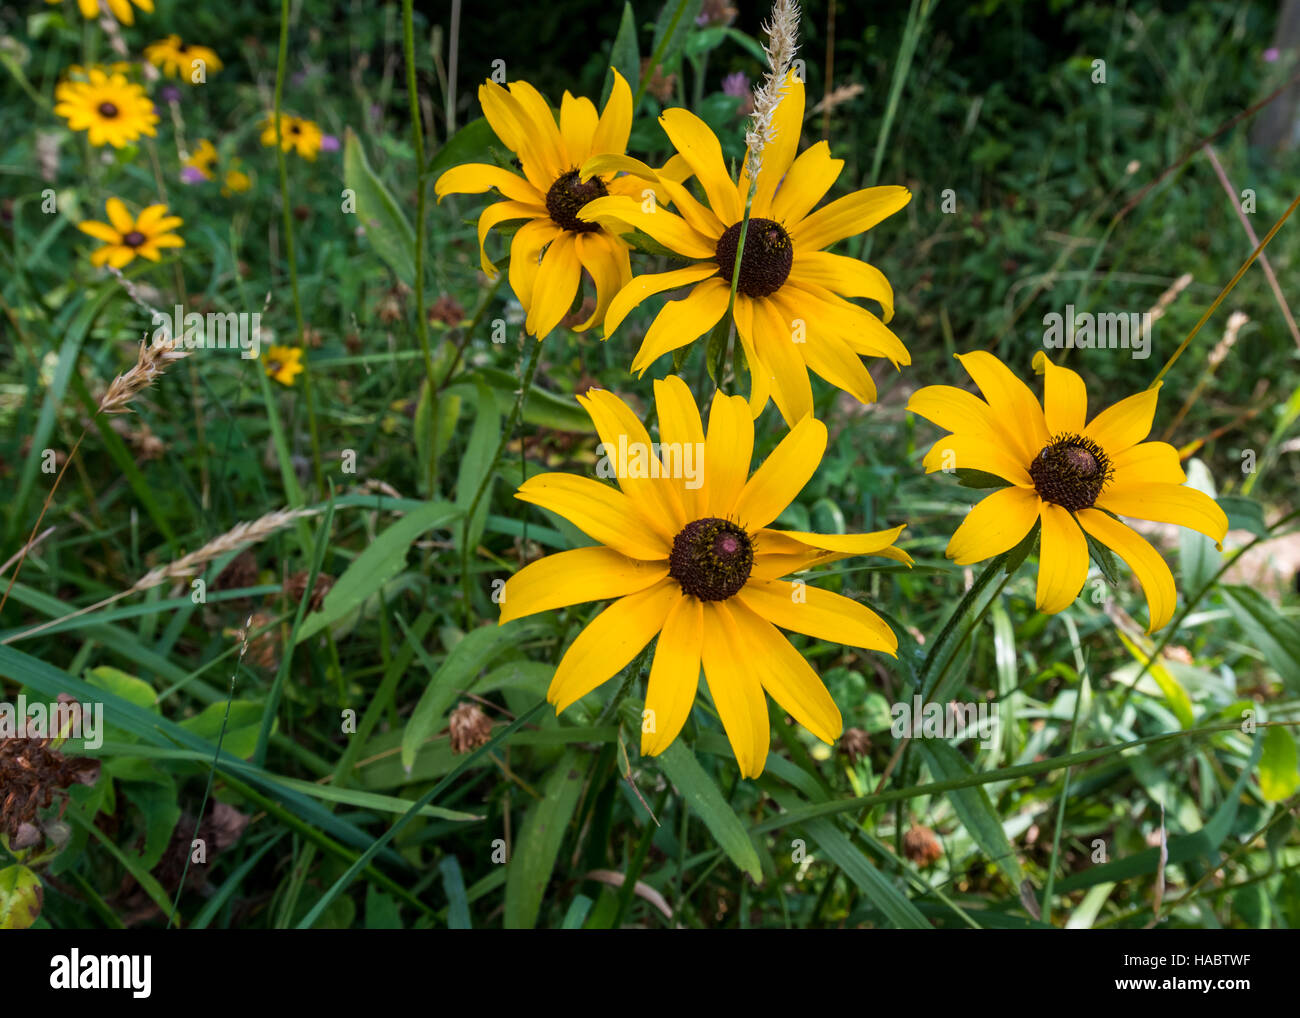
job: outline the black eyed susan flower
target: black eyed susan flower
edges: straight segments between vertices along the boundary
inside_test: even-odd
[[[609,392],[594,389],[581,398],[607,450],[620,450],[628,469],[619,471],[618,488],[566,473],[546,473],[527,478],[515,497],[564,516],[600,544],[551,555],[521,569],[505,585],[501,622],[591,600],[615,599],[573,640],[556,671],[547,696],[560,712],[619,672],[658,634],[645,704],[653,721],[642,735],[642,753],[656,756],[674,741],[691,711],[702,665],[713,702],[731,743],[742,774],[753,777],[763,772],[770,729],[764,691],[818,738],[830,743],[841,734],[841,714],[815,672],[776,627],[831,641],[895,655],[898,642],[887,624],[867,607],[842,595],[780,579],[820,563],[855,555],[878,555],[910,565],[911,557],[893,545],[903,527],[867,534],[833,535],[772,530],[770,526],[812,476],[828,442],[825,425],[809,416],[798,423],[750,478],[754,426],[744,397],[719,394],[714,397],[706,436],[694,399],[680,377],[654,382],[661,444],[651,447],[649,434],[625,403]]]
[[[489,231],[510,220],[529,220],[517,230],[512,241],[508,281],[526,313],[525,328],[540,341],[560,323],[575,302],[584,268],[596,284],[596,304],[591,316],[574,328],[581,332],[601,322],[614,295],[632,278],[627,245],[613,233],[577,214],[590,200],[612,194],[638,200],[650,184],[637,177],[608,172],[579,180],[578,167],[595,155],[623,155],[632,124],[632,94],[627,82],[614,70],[612,91],[600,115],[590,100],[564,93],[558,123],[544,97],[526,81],[515,81],[504,88],[490,81],[479,87],[479,98],[486,118],[499,140],[517,157],[522,175],[488,164],[464,164],[445,171],[434,184],[439,202],[446,194],[497,191],[506,199],[487,207],[478,220],[481,267],[490,278],[498,274],[482,247]]]
[[[218,159],[218,153],[216,148],[210,140],[202,139],[197,144],[195,149],[183,163],[184,167],[203,179],[210,180],[214,178],[214,169]]]
[[[107,0],[107,8],[123,24],[131,26],[134,22],[134,13],[132,3],[141,10],[147,13],[153,13],[154,9],[153,0]],[[101,13],[99,0],[77,0],[77,4],[81,14],[85,19],[98,19]],[[47,3],[56,4],[61,0],[47,0]]]
[[[223,66],[215,51],[206,46],[184,43],[178,35],[171,34],[164,39],[146,46],[144,52],[145,58],[169,77],[177,77],[194,84],[194,72],[201,68],[205,77],[207,72],[220,70]]]
[[[860,357],[886,357],[896,365],[911,363],[907,349],[885,325],[893,315],[893,291],[883,274],[869,264],[824,250],[840,240],[864,232],[909,203],[911,193],[902,186],[883,186],[857,191],[812,211],[839,176],[844,161],[832,158],[824,141],[796,156],[804,113],[804,85],[790,74],[774,114],[772,140],[765,145],[741,260],[734,319],[751,372],[750,407],[756,417],[771,395],[788,425],[813,411],[808,369],[865,403],[875,400],[876,388]],[[681,108],[663,112],[660,124],[701,185],[708,205],[698,202],[683,184],[662,180],[677,214],[623,195],[602,198],[585,207],[582,214],[624,232],[637,228],[695,264],[663,273],[637,276],[612,299],[605,321],[606,335],[613,333],[631,310],[653,294],[692,285],[687,297],[666,303],[645,335],[631,370],[643,373],[659,356],[693,341],[711,329],[727,311],[742,219],[751,184],[747,168],[734,183],[727,170],[718,140],[700,118]],[[846,298],[868,297],[881,305],[884,320]]]
[[[184,222],[180,217],[169,216],[167,206],[163,204],[154,204],[144,209],[137,218],[133,218],[122,201],[116,197],[106,200],[106,212],[110,222],[88,221],[77,224],[80,230],[105,244],[91,254],[92,265],[99,266],[106,264],[114,268],[123,268],[138,256],[156,262],[160,260],[161,249],[184,246],[183,239],[172,231]]]
[[[294,151],[301,157],[313,162],[321,149],[323,135],[319,125],[310,120],[286,114],[281,114],[280,122],[281,146],[285,152]],[[272,147],[277,143],[274,114],[268,114],[263,123],[261,142],[264,146]]]
[[[292,386],[295,382],[296,376],[304,370],[302,363],[302,348],[273,345],[261,356],[267,376],[286,386]]]
[[[67,120],[71,130],[86,130],[91,144],[98,147],[107,144],[120,148],[144,135],[156,136],[155,124],[160,121],[153,104],[140,85],[131,82],[121,73],[105,73],[102,69],[91,67],[87,72],[87,81],[66,80],[56,86],[54,112]]]
[[[1040,612],[1059,613],[1075,600],[1085,582],[1090,561],[1086,534],[1115,552],[1133,571],[1145,593],[1150,617],[1148,633],[1165,626],[1175,610],[1177,593],[1170,569],[1150,544],[1116,517],[1120,516],[1185,526],[1221,542],[1229,526],[1226,515],[1213,499],[1187,486],[1177,451],[1166,442],[1148,441],[1160,385],[1128,397],[1087,420],[1087,391],[1077,373],[1055,365],[1040,351],[1033,364],[1044,376],[1044,396],[1041,406],[1028,387],[991,353],[977,352],[957,356],[985,398],[945,384],[925,387],[914,394],[907,408],[952,433],[933,444],[923,461],[926,471],[967,468],[998,476],[1010,483],[976,504],[950,539],[946,555],[959,564],[971,564],[1014,548],[1037,524],[1041,524],[1037,602]]]

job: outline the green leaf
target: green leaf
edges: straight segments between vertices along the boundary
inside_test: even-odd
[[[372,885],[367,885],[365,908],[365,928],[369,930],[398,930],[404,928],[400,916],[399,906],[393,897],[380,891]]]
[[[611,49],[610,63],[626,80],[633,94],[637,92],[640,81],[640,57],[637,36],[636,22],[631,3],[625,0],[619,28]],[[602,100],[602,108],[612,91],[613,79],[612,74],[607,73]]]
[[[472,924],[463,876],[459,863],[455,856],[447,855],[440,862],[444,889],[448,898],[447,922],[449,929],[472,929]]]
[[[819,818],[805,821],[800,825],[830,859],[896,927],[906,929],[931,928],[932,924],[926,919],[900,889],[875,866],[829,818]],[[780,789],[771,789],[773,796],[782,808],[788,811],[804,805],[793,793]]]
[[[411,544],[428,530],[444,527],[462,514],[459,510],[445,502],[430,502],[408,513],[382,533],[353,560],[326,596],[319,611],[307,615],[300,626],[295,643],[298,644],[357,609],[403,569]]]
[[[1227,605],[1244,632],[1249,645],[1259,650],[1269,665],[1275,670],[1292,693],[1300,693],[1300,628],[1292,621],[1281,616],[1273,605],[1261,594],[1252,587],[1225,585],[1220,588]]]
[[[477,400],[477,413],[466,450],[460,463],[456,491],[456,505],[464,512],[468,511],[480,486],[493,468],[493,462],[501,437],[501,417],[497,399],[492,390],[482,378],[476,378]],[[474,519],[469,522],[469,533],[467,539],[471,548],[476,546],[482,534],[491,500],[491,485],[496,479],[492,478],[478,505]],[[462,531],[459,527],[455,534],[456,546],[459,551],[463,538]]]
[[[1295,739],[1287,729],[1279,726],[1269,726],[1263,737],[1263,750],[1259,765],[1259,780],[1261,793],[1267,801],[1276,802],[1289,798],[1300,788],[1300,770]]]
[[[1239,529],[1249,531],[1253,536],[1265,538],[1269,536],[1270,531],[1264,520],[1264,506],[1253,498],[1236,495],[1221,495],[1215,500],[1228,517],[1230,529]]]
[[[953,472],[959,484],[964,487],[975,489],[983,489],[1004,488],[1008,486],[1008,482],[1003,478],[994,474],[970,468],[963,468],[957,467]]]
[[[440,666],[434,671],[403,732],[401,755],[402,765],[409,770],[414,764],[416,755],[429,737],[440,728],[443,717],[463,690],[468,689],[481,671],[499,654],[519,644],[525,636],[533,634],[544,625],[536,620],[517,620],[501,625],[484,625],[470,631],[453,646]],[[432,664],[420,646],[416,645],[416,653],[428,667]]]
[[[757,853],[744,825],[716,785],[684,742],[679,738],[657,758],[664,773],[677,789],[685,802],[703,821],[719,845],[742,871],[748,874],[755,883],[762,883],[762,872]]]
[[[946,793],[963,825],[988,859],[1002,870],[1018,893],[1025,881],[1025,873],[985,790],[981,785],[966,788],[954,789]],[[931,771],[938,780],[951,780],[964,777],[974,772],[967,760],[949,744],[940,740],[920,739],[917,744]]]
[[[260,701],[234,700],[230,703],[229,723],[221,743],[224,751],[244,759],[251,757],[255,750],[262,716],[263,706]],[[215,702],[206,706],[199,715],[178,722],[182,727],[215,744],[218,740],[226,714],[226,703]]]
[[[655,30],[651,47],[651,60],[655,60],[667,72],[674,69],[689,35],[695,28],[695,22],[702,9],[702,0],[667,0],[656,19]],[[647,74],[653,76],[655,67],[647,67]]]
[[[389,266],[402,282],[413,286],[415,275],[415,234],[395,199],[371,168],[356,134],[349,128],[346,134],[343,163],[345,186],[354,192],[356,214],[364,227],[367,239],[375,251]]]
[[[568,749],[552,767],[541,792],[543,797],[529,810],[508,863],[503,924],[508,929],[531,929],[536,925],[546,887],[550,880],[567,829],[577,804],[583,783],[583,775],[578,768],[578,750]]]
[[[39,877],[31,870],[24,866],[15,864],[0,870],[0,930],[20,930],[30,928],[38,919],[43,906],[43,890]]]
[[[535,384],[531,388],[521,416],[525,423],[557,430],[588,433],[592,430],[591,419],[573,396],[563,396],[546,390]],[[481,368],[477,373],[498,395],[498,405],[512,402],[520,384],[519,378],[506,371],[495,368]]]
[[[417,464],[424,468],[417,471],[417,481],[423,494],[428,495],[427,486],[429,460],[440,459],[450,444],[460,412],[462,401],[460,394],[445,392],[430,398],[432,387],[427,377],[422,384],[414,422],[414,435]],[[431,444],[435,412],[437,416],[436,425],[436,449]]]
[[[500,144],[491,126],[483,116],[464,125],[446,142],[428,164],[425,173],[426,177],[434,177],[455,166],[467,163],[491,162],[493,148]]]
[[[173,832],[181,816],[174,784],[169,780],[166,784],[129,782],[122,782],[120,786],[124,797],[133,803],[140,811],[145,823],[145,844],[138,857],[141,868],[150,871],[157,865],[171,840]]]
[[[107,691],[140,707],[157,711],[157,692],[146,682],[110,666],[100,666],[90,670],[87,674],[87,680],[90,685]]]
[[[1160,688],[1168,706],[1185,729],[1194,726],[1194,714],[1190,697],[1181,683],[1164,664],[1162,660],[1151,660],[1147,652],[1140,647],[1121,630],[1116,630],[1116,635],[1140,665],[1147,666],[1147,672]]]

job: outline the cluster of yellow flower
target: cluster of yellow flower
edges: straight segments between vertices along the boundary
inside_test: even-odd
[[[642,752],[655,755],[670,746],[690,713],[701,667],[743,775],[761,774],[769,746],[766,693],[808,730],[829,743],[842,732],[841,715],[820,678],[777,628],[894,655],[898,638],[880,615],[853,599],[783,579],[817,564],[863,554],[912,563],[895,542],[904,527],[863,534],[790,533],[770,526],[811,478],[827,444],[827,427],[815,418],[809,370],[865,404],[877,395],[863,356],[909,365],[909,353],[887,325],[893,314],[893,289],[879,269],[826,249],[871,228],[909,203],[910,192],[895,185],[858,190],[816,209],[843,169],[824,141],[798,153],[805,104],[803,83],[788,75],[773,117],[772,139],[733,181],[715,134],[687,109],[667,109],[658,120],[677,153],[657,171],[625,153],[634,115],[631,90],[617,71],[604,109],[565,93],[557,120],[544,97],[525,81],[480,86],[482,110],[497,137],[518,158],[521,174],[483,163],[452,167],[435,182],[435,194],[500,192],[477,221],[482,269],[497,274],[482,245],[499,223],[523,219],[510,244],[509,282],[526,313],[525,328],[541,341],[573,306],[585,271],[596,287],[595,311],[576,331],[602,326],[608,339],[636,306],[655,294],[691,287],[685,298],[667,301],[647,330],[630,368],[642,376],[661,356],[695,341],[730,315],[750,374],[750,396],[714,395],[706,430],[689,387],[675,374],[654,382],[659,444],[623,400],[596,389],[581,398],[606,449],[638,449],[649,469],[618,471],[618,489],[583,476],[549,472],[527,478],[515,497],[566,517],[599,545],[553,554],[523,568],[506,583],[500,622],[579,603],[613,599],[566,649],[547,696],[561,711],[626,667],[658,633],[645,703],[655,720],[642,736]],[[1221,542],[1229,524],[1215,501],[1188,487],[1175,448],[1148,438],[1159,386],[1123,400],[1090,419],[1081,377],[1037,354],[1034,365],[1045,377],[1043,403],[994,355],[978,351],[959,358],[984,397],[944,384],[915,392],[908,408],[946,431],[923,458],[926,471],[971,469],[1003,484],[972,509],[948,543],[947,556],[962,565],[1001,555],[1039,532],[1037,608],[1059,613],[1080,594],[1089,566],[1088,536],[1115,551],[1133,570],[1146,593],[1151,631],[1170,621],[1177,597],[1171,572],[1155,549],[1116,515],[1186,525]],[[790,431],[751,477],[754,422],[771,397]],[[689,263],[666,273],[634,275],[629,254],[636,230]],[[702,476],[682,477],[661,454],[703,448]],[[877,302],[881,317],[851,301],[861,296]],[[703,202],[686,186],[695,177]]]
[[[136,79],[137,66],[127,60],[105,65],[70,67],[56,88],[54,112],[65,119],[71,131],[86,131],[89,144],[120,149],[143,138],[155,138],[159,112],[143,87]],[[106,203],[107,222],[88,220],[77,225],[81,231],[104,244],[91,254],[92,265],[122,269],[138,257],[159,262],[162,249],[184,247],[184,240],[173,231],[184,223],[162,203],[151,204],[134,217],[120,198],[111,196]],[[205,84],[207,72],[222,70],[223,64],[212,48],[185,42],[176,34],[144,47],[144,59],[165,76],[190,84]],[[310,120],[281,113],[278,136],[274,114],[267,114],[261,138],[263,146],[277,145],[312,161],[328,140],[318,125]],[[268,350],[263,362],[268,376],[288,386],[303,369],[301,348],[276,346]],[[216,145],[203,138],[183,160],[182,180],[214,180],[219,156]],[[250,190],[253,181],[235,159],[224,169],[222,195],[227,197]],[[108,11],[125,26],[134,24],[133,5],[152,14],[153,0],[108,0]],[[97,18],[102,14],[98,0],[77,0],[84,18]]]

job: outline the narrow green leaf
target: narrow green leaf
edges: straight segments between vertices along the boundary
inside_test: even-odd
[[[319,611],[306,615],[297,633],[296,643],[300,643],[357,609],[404,568],[411,544],[428,530],[443,527],[461,515],[461,511],[445,502],[430,502],[407,514],[391,525],[358,555],[339,578],[325,598]]]
[[[679,738],[657,758],[664,773],[673,784],[686,803],[703,821],[718,843],[736,865],[756,883],[762,883],[762,871],[756,850],[744,825],[716,785],[684,742]]]
[[[542,798],[529,811],[509,860],[506,884],[504,926],[508,929],[531,929],[536,925],[546,887],[550,881],[566,831],[576,807],[583,784],[583,776],[578,767],[578,750],[570,749],[554,764],[541,791]]]
[[[385,261],[402,282],[413,286],[415,275],[415,233],[396,200],[371,168],[356,134],[349,127],[345,139],[343,164],[345,185],[355,195],[355,211],[375,252]]]
[[[1281,616],[1273,605],[1261,594],[1251,587],[1226,585],[1220,588],[1226,603],[1238,623],[1244,631],[1249,645],[1259,650],[1272,668],[1276,671],[1293,694],[1300,693],[1300,628],[1293,622]]]
[[[1259,765],[1259,780],[1261,793],[1267,801],[1276,802],[1289,798],[1300,788],[1300,772],[1295,739],[1291,732],[1281,726],[1273,726],[1266,729],[1262,740],[1263,749]]]

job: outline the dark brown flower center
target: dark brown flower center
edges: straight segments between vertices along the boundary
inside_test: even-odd
[[[289,133],[295,135],[300,134],[302,130],[301,125],[295,123],[290,125],[289,129]]]
[[[1028,469],[1039,497],[1073,512],[1093,506],[1113,472],[1105,452],[1092,440],[1078,435],[1066,434],[1055,437],[1042,449]]]
[[[98,113],[103,117],[109,119],[119,116],[119,109],[114,103],[107,101],[100,103],[97,109]]]
[[[731,521],[710,517],[696,520],[688,524],[675,537],[669,560],[669,575],[681,585],[683,592],[704,601],[720,601],[731,597],[741,590],[749,577],[753,563],[753,543],[745,530]]]
[[[788,232],[778,223],[769,219],[751,218],[746,233],[737,288],[740,293],[750,297],[765,297],[779,289],[785,282],[791,270],[793,258],[793,247]],[[741,223],[737,223],[725,231],[717,242],[715,258],[719,265],[721,277],[729,284],[733,276]]]
[[[556,180],[546,195],[546,207],[551,218],[558,226],[571,232],[582,233],[592,232],[600,229],[599,224],[580,219],[577,214],[587,203],[608,195],[607,188],[597,175],[584,182],[580,181],[578,170],[571,170]]]
[[[143,233],[134,229],[122,236],[122,243],[127,246],[134,248],[141,246],[147,239]]]

